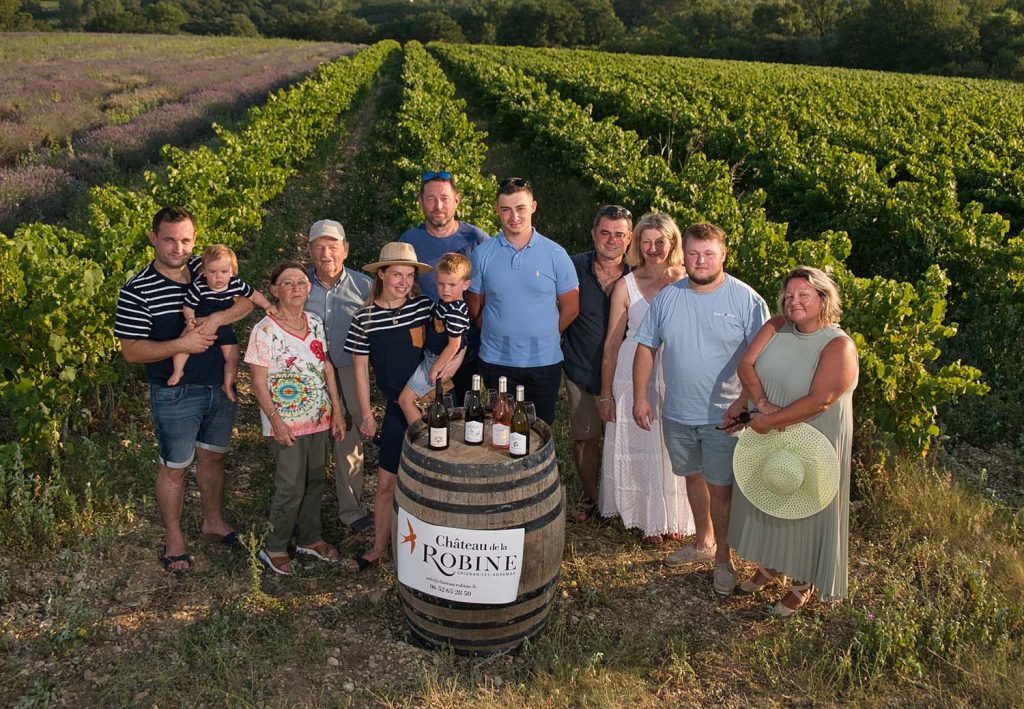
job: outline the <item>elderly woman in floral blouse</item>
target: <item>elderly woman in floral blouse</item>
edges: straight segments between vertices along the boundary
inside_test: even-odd
[[[270,513],[272,528],[260,557],[269,570],[282,575],[290,575],[294,572],[286,548],[297,525],[296,552],[330,562],[339,560],[338,550],[323,539],[320,508],[324,487],[324,475],[328,434],[341,441],[345,433],[345,417],[331,365],[325,354],[323,322],[314,315],[303,311],[311,286],[305,269],[298,262],[286,261],[276,267],[271,277],[270,291],[278,303],[277,315],[267,315],[252,329],[245,357],[251,369],[253,390],[261,411],[263,434],[269,438],[276,464],[275,487]]]

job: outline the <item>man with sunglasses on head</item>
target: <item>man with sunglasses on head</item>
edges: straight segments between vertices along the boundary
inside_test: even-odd
[[[478,246],[490,237],[479,227],[455,218],[460,199],[453,172],[443,171],[425,171],[421,177],[421,184],[418,202],[424,214],[424,222],[407,230],[399,237],[399,241],[412,245],[420,261],[434,267],[445,253],[460,253],[468,258]],[[466,347],[462,365],[452,378],[455,400],[460,403],[470,387],[472,375],[477,373],[477,360],[480,342],[480,330],[474,323],[467,334]],[[417,277],[417,282],[422,293],[436,303],[439,299],[435,283],[435,271]]]
[[[616,205],[605,205],[598,210],[592,228],[593,250],[572,256],[579,284],[579,315],[564,331],[562,346],[565,380],[570,412],[570,432],[573,442],[573,458],[585,497],[582,512],[576,516],[578,522],[597,515],[601,445],[604,425],[599,408],[603,347],[608,324],[612,289],[617,281],[631,270],[623,260],[632,237],[632,215],[627,208]]]
[[[562,366],[561,334],[579,313],[579,290],[576,269],[564,248],[536,231],[531,220],[537,207],[529,182],[515,176],[499,182],[496,206],[502,229],[497,236],[478,247],[472,254],[472,281],[466,296],[472,318],[482,325],[479,373],[489,385],[495,385],[499,376],[507,376],[510,391],[520,384],[525,387],[527,399],[534,401],[537,417],[553,424]]]

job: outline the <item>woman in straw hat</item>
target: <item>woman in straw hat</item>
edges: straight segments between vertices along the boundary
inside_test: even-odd
[[[739,363],[738,374],[755,407],[750,420],[751,431],[745,431],[737,450],[737,486],[733,498],[728,540],[741,556],[761,563],[755,574],[738,587],[741,593],[754,593],[784,573],[794,579],[788,593],[772,608],[773,615],[790,616],[808,601],[816,585],[823,600],[847,597],[848,523],[851,447],[853,428],[852,394],[858,380],[858,355],[853,341],[837,326],[842,313],[839,295],[833,280],[819,269],[799,265],[785,277],[778,302],[781,314],[765,324]],[[830,472],[815,435],[797,440],[795,431],[779,436],[763,435],[805,422],[825,436],[837,455],[837,469]],[[797,461],[797,480],[779,485],[768,463],[779,460],[778,450],[791,463]],[[829,474],[838,478],[829,495]],[[774,452],[772,440],[780,442]]]
[[[389,241],[381,250],[379,260],[362,268],[375,276],[368,304],[355,312],[345,343],[345,351],[352,353],[357,396],[365,418],[357,424],[361,434],[372,439],[379,430],[370,406],[369,368],[372,364],[377,385],[387,402],[384,416],[380,426],[378,481],[374,506],[374,544],[370,550],[350,560],[349,571],[361,571],[377,563],[386,552],[391,530],[391,516],[403,435],[408,424],[397,402],[403,387],[420,362],[432,305],[430,299],[418,294],[414,278],[430,271],[432,267],[418,261],[414,248],[409,244]]]

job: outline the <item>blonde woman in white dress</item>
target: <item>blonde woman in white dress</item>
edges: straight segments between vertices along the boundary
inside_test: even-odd
[[[635,336],[651,302],[660,290],[684,277],[681,233],[671,218],[661,214],[646,214],[635,226],[633,239],[626,254],[626,261],[635,269],[616,283],[612,293],[602,365],[602,386],[598,407],[605,423],[600,492],[600,511],[603,516],[620,516],[625,528],[640,528],[645,544],[660,544],[665,537],[679,539],[694,532],[693,519],[686,496],[685,479],[673,474],[659,426],[647,431],[637,426],[632,417],[633,399],[632,364],[637,345]],[[656,359],[650,399],[660,411],[664,390],[660,354]]]

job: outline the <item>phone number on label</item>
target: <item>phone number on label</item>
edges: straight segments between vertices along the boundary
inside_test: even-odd
[[[472,592],[469,590],[458,589],[445,586],[438,586],[432,583],[429,586],[430,590],[439,593],[454,596],[471,596]]]

